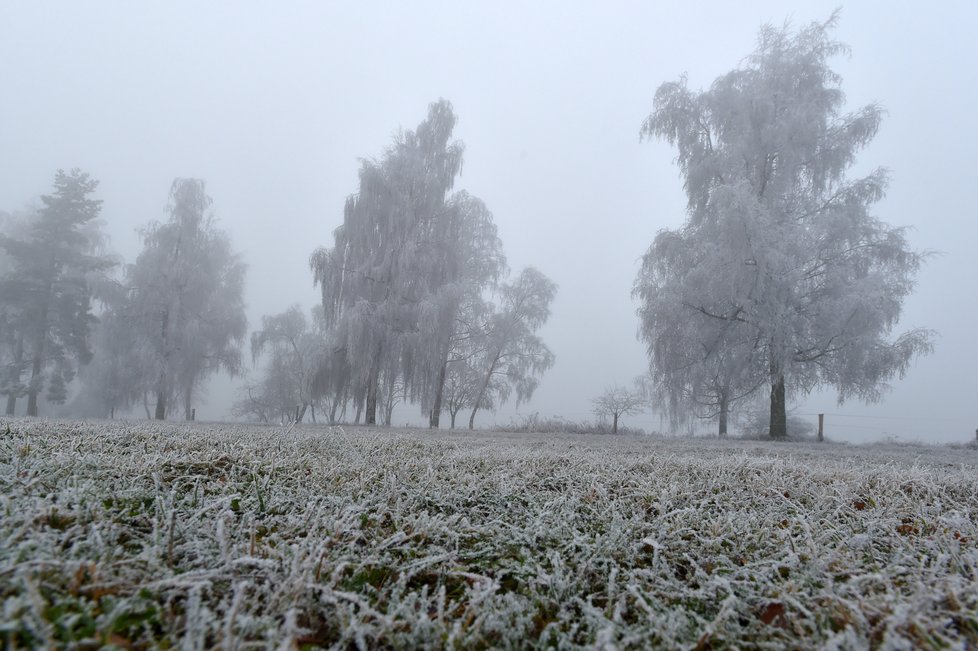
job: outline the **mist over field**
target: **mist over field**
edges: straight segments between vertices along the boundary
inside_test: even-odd
[[[489,270],[487,294],[532,266],[557,286],[546,318],[535,333],[553,356],[552,365],[526,376],[535,382],[485,400],[474,421],[481,426],[519,422],[530,417],[612,421],[595,413],[594,401],[615,387],[626,387],[650,370],[649,340],[639,340],[641,297],[632,295],[643,258],[660,229],[680,229],[689,213],[677,148],[655,131],[642,132],[661,84],[683,78],[691,92],[709,89],[717,78],[745,64],[764,23],[793,30],[828,19],[836,5],[759,3],[704,9],[620,3],[605,7],[545,3],[522,8],[387,5],[262,7],[181,4],[150,7],[109,3],[86,7],[10,3],[0,10],[0,64],[9,100],[0,107],[0,203],[6,234],[20,235],[16,222],[36,214],[53,191],[56,169],[89,173],[105,240],[101,251],[114,256],[113,280],[127,284],[123,269],[147,250],[147,226],[174,220],[174,179],[199,180],[203,210],[240,264],[243,314],[224,323],[241,360],[210,352],[187,354],[223,358],[191,384],[189,402],[172,386],[166,414],[181,418],[190,401],[198,419],[232,419],[247,385],[259,383],[271,353],[252,361],[249,341],[263,320],[298,306],[313,329],[311,311],[325,300],[308,261],[315,250],[333,248],[347,198],[362,191],[362,160],[381,164],[390,145],[425,121],[429,104],[445,97],[454,115],[450,141],[464,144],[464,163],[444,187],[482,201],[495,229],[510,276]],[[971,402],[978,389],[970,363],[978,354],[971,324],[978,263],[970,248],[978,235],[971,213],[972,143],[961,129],[974,102],[974,7],[955,2],[929,14],[909,7],[843,6],[830,38],[848,46],[827,61],[846,97],[840,115],[878,101],[881,121],[871,140],[861,144],[846,175],[857,180],[883,166],[890,178],[869,213],[894,228],[905,228],[907,251],[927,253],[900,303],[889,337],[923,328],[934,333],[932,354],[914,355],[879,395],[857,391],[836,405],[838,370],[787,387],[787,410],[809,429],[824,412],[829,436],[838,440],[962,441],[971,437],[978,423]],[[63,368],[44,367],[43,406],[52,378],[61,373],[48,413],[71,414],[84,372],[67,343]],[[716,431],[715,421],[696,418],[677,426],[660,394],[650,408],[622,417],[624,425],[659,431]],[[432,398],[426,382],[411,380],[391,416],[397,424],[428,425]],[[731,409],[731,431],[743,431],[767,411],[767,388]],[[25,366],[16,413],[26,413],[30,370]],[[146,416],[141,397],[123,400],[118,411]],[[97,298],[91,308],[96,315],[107,308]],[[4,306],[17,301],[7,286]]]

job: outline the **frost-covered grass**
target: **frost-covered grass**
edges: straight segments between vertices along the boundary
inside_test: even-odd
[[[0,594],[4,603],[0,636],[5,647],[162,648],[443,647],[736,647],[938,648],[978,646],[978,449],[884,447],[538,435],[441,433],[302,427],[292,431],[237,425],[169,425],[141,422],[18,421],[0,423]]]

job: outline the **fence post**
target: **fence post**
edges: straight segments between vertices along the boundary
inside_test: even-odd
[[[818,423],[817,442],[824,442],[823,430],[824,422],[824,413],[820,413],[818,416]]]

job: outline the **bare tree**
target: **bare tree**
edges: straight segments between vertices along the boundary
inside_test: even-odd
[[[612,433],[617,435],[619,422],[621,416],[639,414],[648,407],[648,400],[640,388],[632,388],[622,387],[616,384],[606,389],[604,393],[593,401],[593,412],[600,417],[607,417],[612,419]]]

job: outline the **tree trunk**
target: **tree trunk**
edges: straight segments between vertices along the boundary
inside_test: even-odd
[[[148,395],[146,391],[144,391],[143,396],[143,404],[146,415],[147,420],[152,419],[152,415],[149,409]]]
[[[337,417],[337,411],[339,407],[339,400],[335,398],[330,406],[329,417],[329,424],[335,424]]]
[[[42,380],[41,376],[44,351],[44,346],[48,328],[47,318],[49,313],[49,303],[51,299],[52,285],[50,280],[45,287],[44,302],[37,325],[37,332],[33,349],[32,372],[28,395],[27,416],[38,416],[37,400]]]
[[[165,420],[166,410],[166,391],[160,390],[157,394],[157,398],[154,416],[156,420]]]
[[[310,404],[311,416],[312,421],[314,424],[318,424],[316,418],[315,412],[315,408],[314,404]]]
[[[719,429],[718,433],[719,437],[726,437],[728,432],[728,400],[725,394],[721,394],[720,398],[719,413]]]
[[[783,439],[787,438],[786,415],[785,386],[784,375],[779,373],[773,378],[771,390],[769,434],[771,438]]]
[[[161,337],[163,353],[162,368],[158,382],[157,391],[157,401],[154,415],[156,420],[165,420],[167,407],[168,382],[167,375],[169,368],[169,363],[170,353],[168,350],[168,335],[169,313],[169,309],[163,309],[161,316],[160,337]],[[177,245],[177,252],[174,256],[174,260],[179,251],[179,239]]]
[[[451,429],[455,429],[456,425],[456,419],[457,411],[451,411],[450,414],[451,420],[450,427]]]
[[[28,394],[27,416],[32,416],[36,417],[38,414],[37,400],[41,379],[42,363],[41,354],[43,351],[43,343],[36,348],[32,368],[32,374]]]
[[[447,361],[442,363],[436,382],[436,391],[433,406],[430,412],[429,424],[429,428],[437,429],[439,427],[440,415],[442,408],[443,393],[447,369]]]
[[[498,351],[489,368],[485,378],[481,385],[469,419],[469,429],[474,430],[474,420],[477,412],[480,407],[496,365],[498,363],[499,355]]]
[[[377,379],[376,375],[371,381],[368,387],[365,409],[365,425],[376,425],[377,399]]]
[[[19,397],[14,388],[20,384],[22,373],[23,353],[24,355],[23,340],[19,339],[17,342],[16,351],[14,357],[14,363],[11,372],[15,374],[9,377],[12,385],[11,392],[7,394],[6,411],[7,416],[15,416],[16,403]]]
[[[184,393],[185,421],[192,421],[192,399],[193,381],[190,381],[187,386]]]
[[[613,417],[613,429],[612,433],[617,435],[618,428],[619,414],[614,412]]]

